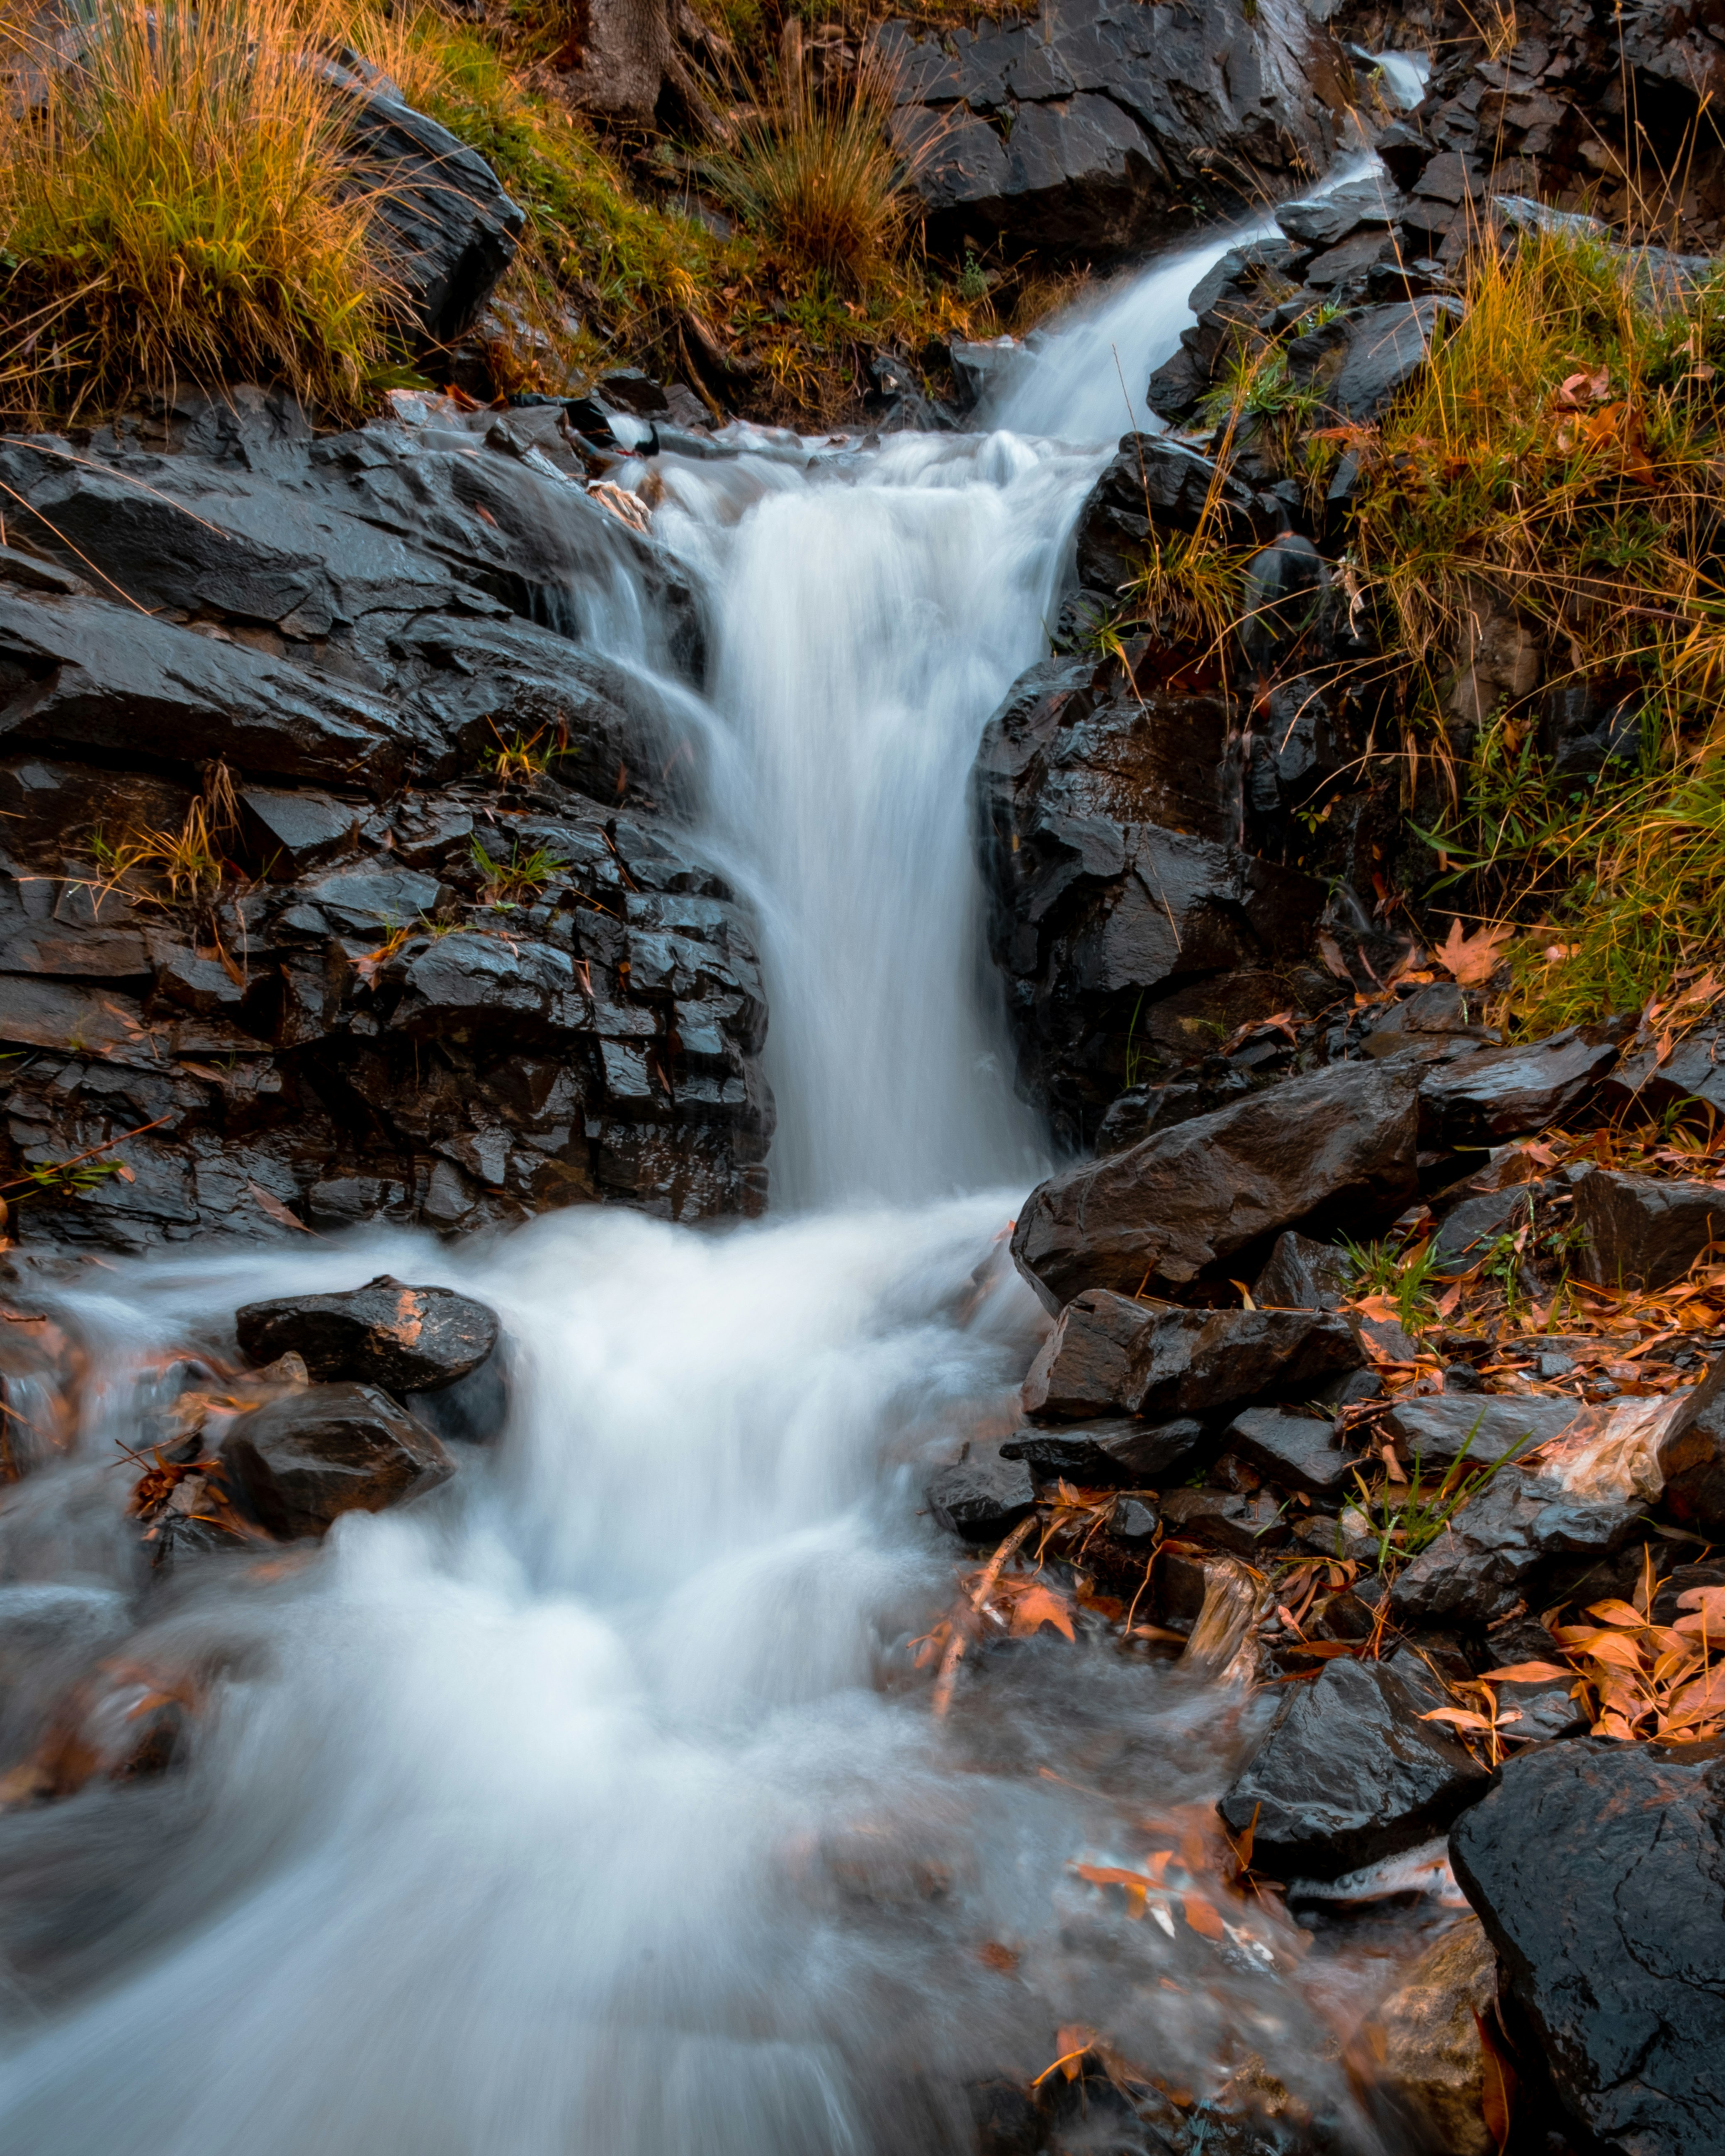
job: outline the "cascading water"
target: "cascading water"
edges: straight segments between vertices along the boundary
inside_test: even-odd
[[[88,1278],[57,1301],[88,1363],[78,1452],[16,1487],[0,1520],[0,1673],[15,1715],[104,1656],[110,1671],[191,1672],[201,1705],[185,1770],[0,1818],[0,2148],[37,2156],[952,2156],[971,2145],[967,2084],[1029,2084],[1075,2024],[1199,2098],[1254,2057],[1348,2146],[1366,2147],[1334,2040],[1373,1981],[1369,1964],[1319,1954],[1274,1907],[1238,1925],[1132,1920],[1070,1867],[1138,1861],[1147,1816],[1200,1840],[1250,1702],[1110,1644],[1043,1636],[979,1667],[941,1723],[906,1648],[951,1594],[951,1555],[916,1515],[924,1462],[1002,1423],[1043,1321],[999,1243],[1036,1159],[982,968],[963,788],[983,719],[1044,643],[1073,516],[1107,451],[998,434],[803,453],[747,435],[734,461],[666,465],[658,527],[707,590],[716,654],[703,728],[713,835],[762,920],[781,1120],[773,1170],[791,1216],[765,1227],[698,1235],[618,1212],[562,1213],[475,1251],[378,1232],[294,1251],[157,1260]],[[510,1430],[434,1498],[398,1515],[347,1517],[316,1553],[188,1575],[140,1604],[116,1460],[244,1300],[349,1285],[380,1270],[466,1286],[500,1310],[515,1348]],[[1192,258],[1152,275],[1127,381],[1183,321]]]

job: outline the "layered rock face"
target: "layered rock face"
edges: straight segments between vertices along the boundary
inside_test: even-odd
[[[85,444],[16,437],[0,447],[9,546],[0,556],[0,1038],[8,1047],[4,1174],[39,1184],[13,1213],[18,1238],[129,1250],[210,1230],[263,1237],[384,1217],[464,1230],[562,1204],[615,1196],[680,1220],[760,1209],[772,1107],[757,1064],[767,1021],[749,927],[732,891],[680,829],[694,751],[646,679],[598,656],[594,636],[619,596],[650,622],[649,665],[695,666],[701,638],[693,600],[666,557],[584,494],[554,407],[498,417],[399,397],[385,424],[316,440],[296,409],[246,391]]]
[[[1096,259],[1174,236],[1263,191],[1283,191],[1298,171],[1322,169],[1341,139],[1341,115],[1354,94],[1351,64],[1333,36],[1291,0],[1237,9],[1221,0],[1179,0],[1163,7],[1127,0],[1064,0],[1032,21],[918,38],[895,25],[880,44],[898,78],[895,141],[913,164],[913,179],[940,245],[984,244],[1001,236],[1054,253]]]

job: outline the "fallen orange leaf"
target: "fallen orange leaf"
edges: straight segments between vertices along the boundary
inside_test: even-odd
[[[1056,1594],[1045,1586],[1033,1584],[1014,1599],[1009,1628],[1013,1637],[1026,1637],[1033,1635],[1044,1625],[1051,1625],[1071,1641],[1076,1636],[1067,1605]]]
[[[1447,939],[1434,955],[1461,986],[1481,985],[1489,981],[1501,963],[1502,947],[1512,939],[1515,931],[1510,925],[1485,926],[1470,935],[1464,932],[1460,918],[1454,918]]]

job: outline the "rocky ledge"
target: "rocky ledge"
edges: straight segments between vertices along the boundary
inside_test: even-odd
[[[20,1242],[127,1250],[210,1231],[258,1238],[384,1217],[454,1230],[516,1220],[541,1208],[616,1196],[677,1220],[760,1210],[773,1110],[757,1063],[767,1019],[748,919],[685,828],[696,749],[645,675],[599,655],[606,612],[622,598],[647,612],[667,667],[696,665],[701,628],[691,594],[667,557],[585,490],[586,465],[555,404],[502,415],[401,395],[380,424],[321,437],[280,399],[244,390],[81,440],[10,437],[0,447],[8,510],[0,574],[0,1037],[7,1051],[3,1168]]]

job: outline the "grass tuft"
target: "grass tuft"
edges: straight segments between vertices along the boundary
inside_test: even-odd
[[[0,133],[0,297],[12,355],[0,375],[0,398],[14,413],[69,416],[147,391],[167,394],[183,378],[208,386],[239,377],[284,381],[310,403],[346,413],[360,408],[368,374],[382,358],[388,281],[369,242],[371,203],[346,184],[336,130],[337,95],[305,61],[306,28],[290,0],[200,0],[198,7],[105,0],[52,41],[38,18],[12,19],[2,54],[25,110]]]
[[[1316,479],[1344,449],[1360,457],[1364,486],[1350,532],[1348,572],[1374,608],[1410,771],[1424,756],[1446,767],[1445,799],[1422,835],[1437,855],[1432,895],[1527,930],[1516,953],[1512,1023],[1530,1034],[1639,1004],[1725,945],[1725,596],[1716,535],[1725,525],[1725,274],[1687,293],[1659,285],[1644,257],[1568,231],[1483,244],[1466,277],[1466,315],[1440,337],[1430,366],[1378,427],[1327,429],[1313,444]],[[1614,732],[1614,752],[1594,771],[1558,773],[1549,747],[1555,698],[1584,698]],[[1476,660],[1493,639],[1527,654],[1526,690]]]
[[[818,88],[803,54],[798,20],[792,18],[761,113],[742,126],[735,148],[705,161],[703,172],[717,192],[792,261],[854,292],[875,284],[896,254],[905,230],[904,166],[886,136],[893,88],[891,72],[880,61],[865,56],[836,81]]]

